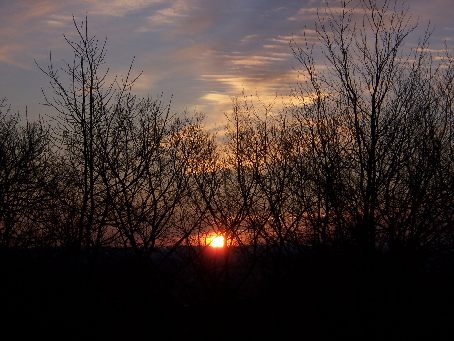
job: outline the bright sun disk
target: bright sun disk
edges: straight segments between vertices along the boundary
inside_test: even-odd
[[[220,248],[224,247],[225,240],[223,235],[214,235],[213,236],[209,236],[207,239],[207,244],[211,247],[216,248]]]

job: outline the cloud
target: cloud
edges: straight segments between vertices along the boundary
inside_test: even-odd
[[[239,41],[243,44],[249,43],[254,40],[258,39],[260,36],[257,34],[250,34],[245,36]]]
[[[227,105],[231,105],[232,103],[232,97],[224,94],[214,93],[208,93],[199,98],[203,102],[205,101],[214,102],[218,105],[224,106]]]
[[[24,69],[30,69],[31,67],[32,66],[26,64],[26,63],[21,62],[16,56],[22,54],[24,50],[24,46],[23,46],[19,44],[9,44],[11,45],[6,45],[0,46],[0,63],[4,63],[18,67]]]
[[[140,26],[136,31],[141,32],[161,31],[167,37],[171,39],[184,37],[206,32],[214,23],[213,13],[210,9],[210,4],[206,7],[200,4],[201,0],[177,0],[165,3],[151,11],[149,15],[146,16],[146,20],[142,22]]]
[[[287,54],[279,54],[278,56],[274,55],[253,55],[233,56],[230,58],[230,62],[235,65],[239,65],[247,67],[252,66],[264,66],[269,65],[275,62],[282,61],[286,60],[288,56]]]
[[[108,40],[106,62],[112,74],[124,73],[132,58],[136,56],[135,68],[144,71],[135,88],[141,94],[163,91],[174,95],[174,106],[204,110],[214,123],[220,112],[231,108],[231,96],[241,96],[242,92],[258,94],[266,100],[272,100],[277,94],[285,96],[298,80],[298,73],[292,69],[298,66],[289,45],[291,40],[300,45],[306,37],[309,43],[316,43],[316,36],[313,25],[317,7],[325,8],[325,0],[294,1],[290,0],[271,1],[253,0],[110,0],[55,1],[47,0],[3,2],[0,14],[0,65],[5,68],[11,65],[21,69],[34,68],[33,59],[45,61],[50,49],[56,62],[72,57],[61,34],[73,34],[72,15],[83,20],[88,13],[90,33],[102,38],[107,36]],[[437,7],[424,0],[411,0],[410,8],[415,10],[416,15],[433,15],[433,21],[442,28],[453,27],[448,9],[453,7],[448,0],[435,0]],[[437,39],[445,38],[449,42],[454,35],[449,29],[443,29],[441,34],[435,33]],[[336,10],[339,0],[333,1],[329,4]],[[23,87],[33,83],[27,79],[23,79]],[[6,94],[9,89],[0,89]],[[32,72],[26,77],[34,77]]]
[[[159,10],[147,18],[148,23],[150,28],[158,26],[165,25],[173,24],[185,17],[187,17],[187,14],[185,14],[187,7],[182,3],[177,2],[177,3],[170,7],[167,7]]]
[[[141,74],[139,78],[138,77],[134,84],[134,88],[143,92],[146,91],[148,91],[153,88],[154,85],[156,80],[152,75],[148,74]]]
[[[24,69],[30,69],[34,68],[32,52],[38,46],[46,46],[46,35],[44,34],[45,28],[43,22],[52,16],[53,13],[58,12],[60,7],[56,2],[40,0],[31,2],[18,0],[14,2],[14,5],[6,6],[2,10],[0,17],[0,62],[15,66]],[[56,16],[53,21],[49,19],[51,23],[55,23]]]
[[[59,4],[53,1],[44,0],[32,1],[34,2],[26,1],[18,1],[18,5],[15,9],[13,17],[9,17],[14,22],[21,22],[23,23],[36,18],[40,18],[54,12],[59,9]]]
[[[65,27],[72,24],[73,20],[73,19],[72,15],[70,15],[52,14],[48,16],[42,21],[46,24],[51,27],[59,29],[63,27]]]
[[[121,17],[131,13],[139,11],[153,6],[159,4],[166,3],[166,0],[111,0],[107,1],[101,0],[84,0],[83,2],[85,6],[90,13],[94,15],[100,15],[117,17]]]
[[[202,75],[201,79],[206,83],[205,89],[216,89],[202,94],[197,101],[202,105],[199,107],[212,115],[207,115],[211,128],[215,123],[222,124],[216,117],[212,117],[213,113],[217,116],[219,112],[227,112],[232,109],[232,97],[240,97],[244,95],[253,95],[260,99],[261,103],[274,103],[276,111],[284,106],[280,101],[288,101],[292,89],[292,85],[296,85],[297,71],[287,71],[277,70],[273,73],[260,74],[253,76],[245,76],[226,74],[212,74]]]
[[[229,74],[210,74],[206,75],[202,75],[201,78],[204,81],[209,83],[210,87],[219,88],[222,92],[222,90],[236,95],[240,93],[247,87],[253,83],[259,81],[260,78],[249,77],[233,75]]]

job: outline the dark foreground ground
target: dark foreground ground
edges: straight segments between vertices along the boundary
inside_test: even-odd
[[[0,340],[31,339],[85,340],[91,339],[114,340],[169,340],[185,338],[189,340],[258,339],[287,340],[411,340],[415,339],[436,340],[454,340],[454,258],[448,255],[383,255],[365,256],[354,253],[326,251],[310,252],[278,261],[269,259],[252,262],[235,255],[227,267],[222,252],[201,252],[196,258],[177,257],[152,263],[134,258],[123,251],[107,250],[100,256],[76,255],[54,250],[3,250],[0,254],[0,303],[1,307]]]

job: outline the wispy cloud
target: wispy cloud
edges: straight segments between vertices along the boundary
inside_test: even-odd
[[[241,56],[232,56],[230,59],[232,64],[236,65],[247,66],[245,67],[254,66],[264,66],[272,64],[275,62],[283,61],[287,59],[288,55],[285,55],[285,57],[282,57],[270,55],[245,55]]]
[[[47,16],[43,19],[44,23],[51,27],[57,28],[58,29],[69,25],[73,22],[73,18],[72,15],[51,14]]]
[[[177,22],[189,15],[185,13],[188,9],[187,3],[181,2],[175,2],[172,6],[163,8],[158,10],[148,17],[147,20],[148,27],[146,29],[144,26],[143,31],[154,27],[165,25],[165,26],[177,23]]]
[[[21,62],[17,57],[17,55],[21,54],[24,50],[24,46],[17,44],[9,44],[11,45],[6,45],[0,46],[0,63],[5,63],[9,65],[11,65],[24,69],[30,69],[31,67],[25,63]]]
[[[137,56],[135,66],[144,73],[136,84],[136,89],[140,94],[167,92],[174,94],[176,108],[196,108],[205,112],[213,123],[231,104],[231,97],[247,93],[257,93],[263,98],[271,100],[277,95],[285,96],[298,80],[298,74],[294,69],[297,65],[289,45],[291,41],[301,44],[305,38],[310,43],[316,43],[313,24],[319,7],[325,8],[326,0],[308,0],[304,1],[222,0],[85,0],[79,1],[67,0],[3,1],[0,16],[0,71],[13,67],[22,70],[34,69],[33,58],[45,62],[51,49],[56,62],[71,57],[62,35],[75,33],[72,24],[72,15],[80,23],[87,15],[91,32],[101,38],[108,37],[107,64],[113,73],[124,74],[133,56]],[[453,35],[450,11],[452,5],[450,0],[412,0],[408,5],[415,10],[414,16],[422,21],[430,19],[442,30],[434,33],[436,39],[451,42]],[[0,84],[0,93],[7,96],[15,91],[4,82]],[[22,89],[38,82],[25,79],[17,79],[17,83],[22,82]],[[339,0],[330,0],[330,7],[335,11],[339,9]],[[24,72],[24,77],[38,77],[39,72]],[[41,96],[39,89],[29,91]]]
[[[160,4],[168,2],[165,0],[111,0],[107,1],[101,0],[83,0],[83,5],[91,14],[96,15],[103,15],[108,16],[119,17],[151,7],[157,4]]]

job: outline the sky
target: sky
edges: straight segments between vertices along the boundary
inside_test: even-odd
[[[107,0],[0,0],[0,98],[6,97],[14,110],[24,112],[27,105],[30,117],[41,115],[49,110],[41,104],[44,100],[40,88],[47,88],[48,82],[35,63],[46,66],[50,50],[55,64],[61,64],[63,60],[71,60],[70,50],[62,34],[70,35],[74,33],[73,15],[79,24],[87,14],[89,31],[101,39],[107,38],[107,53],[106,60],[112,74],[125,75],[134,57],[134,74],[143,73],[136,84],[135,91],[138,95],[156,97],[162,92],[167,100],[173,95],[173,109],[177,111],[201,112],[205,114],[207,127],[217,127],[223,124],[224,114],[232,108],[232,96],[257,95],[265,102],[269,101],[282,102],[298,84],[298,65],[290,49],[289,43],[293,36],[297,42],[304,30],[313,27],[316,9],[324,6],[324,0]],[[415,42],[429,22],[433,30],[431,48],[438,49],[446,42],[451,51],[454,46],[454,0],[407,0],[411,16],[420,23],[419,29],[408,40]],[[331,0],[329,6],[336,6],[337,0]]]

